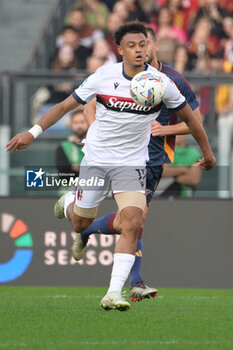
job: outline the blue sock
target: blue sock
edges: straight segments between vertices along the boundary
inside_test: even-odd
[[[133,287],[137,285],[137,283],[143,281],[143,279],[141,275],[141,267],[142,257],[143,245],[142,238],[138,238],[137,245],[135,261],[133,266],[130,272],[130,286]]]
[[[116,214],[115,211],[114,213],[110,213],[98,219],[95,219],[92,223],[86,230],[81,233],[81,236],[83,240],[85,243],[87,242],[90,235],[94,233],[97,233],[102,234],[100,233],[107,234],[113,234],[115,233],[113,229],[113,222],[115,218]]]

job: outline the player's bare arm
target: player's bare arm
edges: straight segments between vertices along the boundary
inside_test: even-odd
[[[195,163],[190,166],[175,166],[168,164],[165,165],[163,172],[163,177],[167,178],[170,177],[174,177],[176,178],[176,182],[180,183],[184,185],[193,186],[197,186],[199,183],[201,179],[202,174],[202,170],[197,165],[197,163]]]
[[[96,98],[93,98],[91,101],[84,106],[84,112],[83,110],[86,119],[89,126],[93,123],[95,119],[96,109]]]
[[[216,164],[216,160],[209,144],[207,136],[203,127],[199,121],[193,113],[189,105],[187,103],[186,106],[175,113],[186,123],[192,135],[195,139],[199,145],[202,151],[203,155],[204,158],[199,161],[198,164],[200,167],[206,170],[210,170]]]
[[[77,107],[78,103],[71,94],[67,99],[49,109],[43,116],[39,121],[34,127],[35,133],[34,135],[34,131],[30,132],[28,131],[23,133],[19,133],[10,140],[6,146],[6,150],[8,151],[12,150],[14,152],[18,150],[27,148],[40,133],[56,123],[59,120],[68,112],[76,107]]]
[[[183,135],[191,133],[185,122],[177,123],[179,124],[169,125],[162,125],[158,122],[155,120],[152,126],[151,132],[152,136],[158,136],[177,135]],[[197,107],[193,112],[202,125],[203,125],[203,122],[199,107]]]
[[[200,183],[202,175],[202,169],[201,171],[200,167],[196,166],[196,164],[191,165],[193,166],[188,167],[188,171],[184,174],[177,177],[176,176],[176,181],[184,185],[191,186],[196,186]]]

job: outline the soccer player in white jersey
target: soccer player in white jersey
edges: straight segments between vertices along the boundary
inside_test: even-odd
[[[10,140],[6,148],[14,151],[28,147],[39,134],[54,124],[66,113],[81,104],[85,104],[97,96],[97,106],[96,121],[89,127],[84,151],[85,155],[80,170],[80,178],[87,179],[98,171],[98,175],[104,179],[106,183],[111,183],[111,187],[120,212],[122,232],[120,238],[116,244],[110,285],[107,293],[101,301],[101,305],[105,310],[116,309],[124,311],[129,309],[130,305],[123,297],[121,292],[135,259],[135,254],[138,234],[142,225],[144,211],[146,204],[144,171],[146,162],[148,158],[148,145],[152,123],[159,113],[161,106],[149,107],[142,107],[135,104],[130,95],[130,81],[133,76],[140,72],[145,70],[154,72],[162,78],[166,86],[166,91],[163,102],[169,108],[175,110],[179,117],[186,122],[193,136],[199,144],[203,154],[203,158],[200,162],[200,166],[208,170],[212,168],[216,162],[204,130],[176,86],[164,75],[149,65],[145,65],[147,44],[147,31],[144,25],[138,22],[122,25],[115,34],[115,39],[119,52],[123,58],[123,62],[112,65],[103,66],[93,74],[69,97],[46,112],[37,124],[27,132],[18,134]],[[61,216],[67,216],[76,232],[81,232],[89,226],[96,216],[98,205],[104,198],[106,194],[106,189],[102,191],[85,191],[78,185],[75,197],[69,192],[64,197],[64,209],[60,198]]]

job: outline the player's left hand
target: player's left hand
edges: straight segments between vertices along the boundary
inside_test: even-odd
[[[165,130],[165,126],[161,125],[160,123],[155,120],[153,123],[151,130],[152,137],[153,136],[164,136],[166,135]]]
[[[212,169],[215,165],[216,164],[216,160],[213,154],[212,156],[203,158],[199,160],[197,164],[201,169],[208,170]]]
[[[23,132],[25,133],[20,133],[16,135],[8,142],[6,146],[6,150],[7,152],[11,150],[14,152],[18,150],[26,148],[32,143],[34,139],[33,135],[29,132]]]

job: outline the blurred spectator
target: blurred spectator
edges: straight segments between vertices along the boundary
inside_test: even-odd
[[[162,62],[170,64],[173,62],[174,55],[175,49],[178,43],[185,43],[186,39],[185,33],[180,29],[176,28],[172,26],[171,15],[171,11],[166,7],[164,7],[159,10],[157,21],[158,25],[157,30],[157,35],[159,46],[158,57]],[[151,26],[154,28],[153,23]]]
[[[210,22],[208,18],[202,18],[196,25],[195,29],[190,40],[188,47],[188,53],[189,57],[188,62],[188,70],[193,70],[204,73],[204,74],[210,72],[210,55],[215,49],[214,44],[211,40],[211,26]],[[207,121],[210,110],[210,90],[209,86],[201,86],[200,88],[196,88],[195,92],[198,96],[200,101],[200,110],[204,120]]]
[[[106,40],[104,39],[99,39],[94,43],[93,50],[93,56],[100,58],[101,58],[104,63],[103,64],[114,63],[118,62],[117,61],[116,57],[112,51],[111,53],[111,49],[110,46]]]
[[[172,15],[170,9],[167,7],[163,7],[159,10],[158,15],[158,20],[157,18],[158,26],[158,31],[157,35],[160,36],[164,36],[164,35],[168,36],[170,30],[170,36],[174,38],[181,43],[185,43],[187,41],[187,37],[185,33],[181,28],[175,27],[172,23]]]
[[[94,56],[92,54],[92,56],[88,58],[87,63],[87,70],[89,73],[93,73],[100,67],[104,64],[104,60],[100,57]]]
[[[198,58],[196,66],[196,71],[206,73],[210,72],[210,59],[208,55],[204,54],[202,56],[201,54]]]
[[[183,1],[181,0],[167,0],[166,5],[166,7],[170,10],[171,14],[172,22],[173,27],[178,28],[184,31],[184,32],[187,37],[188,31],[189,17],[186,8],[183,7]]]
[[[207,17],[203,17],[197,22],[189,43],[188,51],[189,53],[189,63],[190,69],[196,69],[198,60],[200,58],[207,57],[214,54],[220,50],[221,48],[219,39],[211,35],[211,25],[210,21]]]
[[[209,86],[202,86],[200,87],[195,89],[196,94],[198,97],[200,101],[200,110],[204,120],[206,121],[210,111],[210,90]],[[210,60],[208,55],[204,53],[197,58],[195,70],[201,72],[204,74],[208,73],[210,70]],[[190,60],[189,63],[190,65]]]
[[[56,41],[56,47],[59,48],[65,44],[69,44],[75,49],[76,49],[78,45],[79,37],[77,29],[70,25],[67,25],[63,27],[59,35],[57,36]]]
[[[181,198],[193,197],[195,190],[196,186],[200,183],[201,179],[202,172],[200,168],[194,164],[201,158],[201,153],[196,149],[192,147],[188,147],[186,143],[186,135],[176,135],[176,144],[174,158],[174,162],[170,164],[165,166],[163,174],[163,178],[173,178],[172,182],[165,190],[160,197],[183,197]],[[160,190],[158,186],[158,191]]]
[[[140,5],[141,4],[137,1],[139,0],[119,0],[125,4],[128,10],[128,20],[132,21],[134,20],[138,20],[144,22],[149,22],[149,17],[144,11]]]
[[[113,52],[117,59],[117,61],[121,61],[122,59],[122,58],[118,51],[114,38],[114,34],[118,28],[122,25],[123,25],[123,21],[122,18],[116,13],[114,12],[109,15],[106,30],[105,28],[106,35],[105,33],[105,38],[110,46],[112,52]]]
[[[88,48],[92,48],[93,45],[95,41],[101,38],[103,38],[103,33],[99,30],[92,27],[88,24],[86,23],[84,10],[80,9],[76,9],[76,10],[71,11],[67,19],[68,24],[73,26],[76,29],[79,36],[79,44]]]
[[[202,4],[195,18],[194,23],[195,24],[202,18],[208,18],[211,24],[211,34],[219,38],[223,36],[224,34],[222,23],[224,16],[225,18],[228,14],[228,10],[227,12],[225,9],[218,6],[218,0],[202,0]]]
[[[77,60],[76,60],[74,48],[69,44],[65,44],[59,48],[57,55],[55,58],[53,63],[52,64],[52,69],[55,70],[65,70],[76,69],[77,65]]]
[[[215,73],[218,72],[223,72],[224,66],[224,52],[225,51],[221,50],[210,56],[209,63],[209,67],[210,71]]]
[[[215,88],[215,105],[216,113],[220,115],[224,114],[222,115],[228,114],[231,86],[227,85],[220,85]],[[211,72],[216,73],[225,71],[224,70],[224,54],[223,50],[216,53],[217,54],[211,56],[209,61],[209,65]]]
[[[116,2],[113,8],[113,13],[117,14],[123,22],[123,23],[127,21],[129,17],[129,12],[128,7],[125,3],[120,0]]]
[[[188,55],[187,48],[185,45],[181,45],[181,44],[175,47],[174,58],[173,66],[176,70],[182,74],[183,72],[187,71],[188,67]]]
[[[188,35],[188,31],[192,24],[197,12],[199,8],[199,0],[159,0],[159,8],[166,6],[171,10],[172,14],[172,22],[174,26],[183,29],[186,34],[187,35]]]
[[[146,15],[149,20],[151,16],[151,12],[152,13],[156,10],[157,0],[156,2],[153,0],[138,0],[138,5],[139,3],[140,8],[142,8],[142,9]]]
[[[111,12],[113,9],[113,7],[116,1],[117,0],[102,0],[103,3],[107,5],[108,8]]]
[[[57,71],[66,70],[67,71],[75,70],[77,67],[77,61],[75,56],[75,52],[73,48],[73,47],[68,44],[65,44],[59,48],[57,55],[54,60],[52,64],[52,70]],[[52,86],[48,86],[49,93],[50,95],[47,101],[45,102],[48,104],[53,104],[61,102],[63,100],[69,96],[73,89],[73,84],[68,82],[69,83],[62,83]]]
[[[83,0],[83,7],[85,14],[86,23],[95,28],[102,29],[104,29],[106,26],[109,13],[109,10],[107,6],[102,2],[98,0]]]
[[[218,3],[219,7],[226,10],[231,15],[233,15],[233,4],[232,0],[219,0]]]
[[[56,56],[58,52],[58,49],[65,44],[68,44],[73,47],[75,53],[76,61],[76,68],[79,69],[85,69],[86,67],[86,62],[87,58],[91,55],[91,49],[84,46],[80,44],[78,31],[72,26],[68,25],[64,27],[63,28],[61,32],[58,36],[56,42],[56,46],[57,48],[55,53],[54,56]]]
[[[118,13],[114,12],[113,12],[109,15],[106,27],[104,31],[106,33],[106,37],[109,33],[110,34],[113,36],[118,28],[122,25],[124,24],[124,22],[120,15]]]
[[[227,16],[229,17],[225,17],[223,21],[223,28],[227,38],[225,41],[224,49],[225,67],[225,71],[230,72],[233,70],[233,17]]]
[[[187,30],[186,33],[188,36],[189,28],[191,28],[195,18],[196,14],[199,9],[199,6],[200,0],[182,0],[182,5],[186,12],[186,14],[188,21],[187,20],[188,27],[185,29]]]
[[[82,110],[77,109],[72,112],[70,119],[70,126],[72,130],[72,134],[69,136],[68,140],[62,141],[56,151],[56,166],[60,173],[74,173],[74,176],[79,176],[79,166],[84,156],[82,150],[84,143],[82,142],[84,138],[85,139],[88,128],[88,125]],[[69,180],[69,176],[61,175],[60,178]]]

